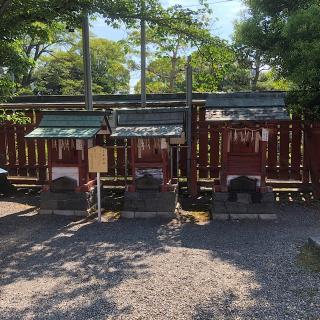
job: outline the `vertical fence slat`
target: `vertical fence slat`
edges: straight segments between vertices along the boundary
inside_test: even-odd
[[[115,176],[115,171],[116,167],[115,160],[115,149],[114,151],[115,140],[112,138],[108,138],[110,139],[106,139],[106,144],[109,148],[108,149],[108,168],[109,166],[108,175],[111,176]]]
[[[219,133],[213,125],[210,128],[210,166],[211,168],[210,173],[210,177],[213,178],[218,178],[219,176],[219,160],[220,148]]]
[[[200,109],[199,114],[199,168],[199,177],[202,178],[208,178],[208,168],[207,170],[208,162],[208,125],[205,121],[205,109]]]
[[[171,153],[172,159],[172,174],[173,178],[177,178],[177,146],[174,146],[172,149],[172,155]]]
[[[6,140],[6,133],[5,126],[0,126],[0,167],[5,167],[7,163],[7,157]]]
[[[36,166],[36,155],[35,140],[33,139],[25,139],[26,148],[27,168],[27,175],[34,178],[37,177],[37,174],[35,166]],[[31,120],[30,124],[26,125],[25,130],[25,134],[27,134],[31,132],[35,127],[35,123],[34,112],[32,111],[27,111],[26,114]]]
[[[26,176],[27,175],[26,160],[26,145],[24,136],[25,134],[25,127],[21,126],[17,126],[16,128],[17,136],[16,134],[17,140],[17,145],[18,159],[18,163],[19,167],[18,168],[18,175],[22,176]]]
[[[35,140],[33,139],[27,139],[26,143],[27,145],[27,149],[28,167],[28,175],[31,177],[36,177],[37,175],[35,167],[36,165],[36,155]],[[29,132],[32,131],[31,125],[28,129]]]
[[[46,147],[46,140],[42,139],[38,139],[37,142],[37,156],[38,174],[39,180],[40,182],[44,182],[47,180],[46,167],[47,162]],[[37,124],[41,121],[42,115],[40,112],[37,112],[36,115],[36,124]]]
[[[307,147],[307,135],[310,130],[310,129],[309,125],[304,125],[303,140],[303,184],[305,185],[309,184],[310,180],[310,158],[309,151]]]
[[[125,174],[125,153],[124,140],[122,139],[123,140],[118,139],[117,141],[116,139],[117,150],[116,148],[117,160],[117,176],[124,176]]]
[[[293,120],[292,129],[292,135],[291,162],[291,177],[292,179],[301,180],[302,177],[301,172],[302,150],[302,139],[301,122],[297,118],[294,122]]]
[[[267,166],[268,164],[267,173],[267,177],[271,179],[275,179],[278,177],[277,170],[277,160],[278,148],[277,131],[277,127],[276,125],[272,127],[271,126],[270,131],[268,145],[268,149]]]
[[[288,123],[284,123],[280,125],[280,179],[289,179],[289,142],[290,144],[289,137],[289,125]]]
[[[180,149],[180,153],[179,157],[180,157],[179,165],[180,173],[181,177],[186,177],[187,175],[187,156],[188,148],[187,148],[183,146]]]
[[[197,108],[194,106],[192,109],[192,123],[191,152],[191,163],[190,167],[191,167],[190,177],[187,178],[191,181],[189,181],[189,191],[194,197],[197,193],[197,182],[198,178],[197,171],[197,144],[198,138],[196,133],[197,125]]]
[[[46,161],[47,157],[46,152],[46,141],[42,139],[38,139],[40,140],[37,140],[37,145],[38,163],[37,161],[38,166],[39,180],[40,182],[44,182],[47,180],[46,169]]]
[[[127,165],[128,169],[128,175],[131,176],[132,176],[132,172],[131,159],[132,155],[131,154],[131,139],[128,139],[127,142],[127,157],[128,161]]]
[[[7,130],[8,153],[8,159],[9,161],[8,165],[9,171],[8,169],[9,175],[16,176],[17,174],[17,169],[16,164],[17,166],[16,147],[16,141],[15,126],[13,125],[8,125]]]

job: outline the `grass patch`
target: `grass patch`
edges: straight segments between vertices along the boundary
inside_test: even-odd
[[[181,217],[187,222],[200,223],[207,223],[209,222],[211,218],[209,212],[205,211],[187,211],[181,210],[180,213]]]
[[[102,213],[102,220],[105,222],[109,222],[113,221],[121,219],[120,218],[120,212],[118,211],[111,211],[107,210]]]
[[[297,258],[298,262],[299,265],[313,272],[320,272],[320,250],[310,245],[306,245],[301,248]]]

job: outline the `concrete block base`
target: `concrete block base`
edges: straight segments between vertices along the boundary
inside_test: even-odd
[[[95,204],[96,200],[95,194],[96,190],[94,188],[89,192],[59,192],[43,191],[40,196],[40,214],[53,214],[67,216],[82,216],[80,217],[88,216],[88,210]]]
[[[271,220],[277,220],[277,215],[275,214],[259,214],[259,219],[262,220],[268,221]]]
[[[40,209],[39,212],[39,214],[46,215],[52,215],[53,214],[53,210]]]
[[[145,219],[156,218],[157,216],[157,212],[135,212],[135,218],[140,219]]]
[[[164,192],[142,191],[137,192],[125,192],[124,197],[124,202],[123,211],[146,212],[174,212],[177,204],[177,194],[174,192]]]
[[[158,218],[171,219],[175,217],[174,213],[170,212],[161,212],[135,211],[122,211],[120,215],[122,217],[120,218],[129,219],[147,219]]]
[[[230,214],[230,218],[233,220],[258,220],[258,214]]]
[[[88,216],[88,212],[84,210],[52,210],[40,209],[39,212],[39,214],[44,215],[54,215],[67,216],[71,216],[84,217]]]
[[[217,192],[213,194],[213,198],[212,207],[211,211],[213,219],[220,220],[226,220],[230,219],[235,220],[253,219],[268,220],[274,220],[277,218],[276,213],[275,200],[273,192],[265,193],[235,193],[221,192]]]
[[[144,191],[140,191],[136,192],[125,192],[124,199],[124,204],[123,209],[121,213],[122,218],[132,219],[134,218],[138,219],[161,218],[166,218],[170,219],[174,218],[175,214],[174,213],[178,204],[177,199],[177,194],[174,192],[166,192]]]
[[[222,214],[213,214],[213,220],[216,220],[225,221],[229,220],[229,214],[225,214],[221,213]]]
[[[120,215],[122,219],[123,218],[128,219],[133,219],[135,216],[135,212],[133,211],[122,211]]]
[[[74,215],[74,211],[72,210],[53,210],[53,214],[65,216],[72,216]]]

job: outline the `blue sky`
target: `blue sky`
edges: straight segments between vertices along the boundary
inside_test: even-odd
[[[241,0],[209,0],[210,5],[213,11],[213,16],[215,20],[212,25],[212,33],[221,37],[225,39],[229,39],[232,34],[233,30],[233,24],[234,20],[238,18],[240,13],[244,8]],[[125,39],[127,32],[125,28],[118,29],[114,29],[107,26],[102,18],[98,18],[97,20],[92,22],[92,26],[91,30],[96,36],[110,39],[115,40]],[[199,5],[199,0],[163,0],[162,3],[165,7],[166,6],[177,4],[181,4],[186,7],[191,7],[189,8],[196,9]]]
[[[241,0],[208,0],[213,11],[213,17],[211,33],[227,40],[230,40],[233,30],[233,24],[240,14],[245,8]],[[92,22],[91,32],[93,32],[96,36],[113,40],[118,40],[125,39],[127,35],[127,30],[123,27],[119,29],[114,29],[106,25],[102,18],[99,18]],[[172,5],[181,4],[185,7],[188,7],[195,10],[199,5],[199,0],[161,0],[162,4],[166,7]],[[131,73],[131,79],[130,84],[132,89],[139,78],[139,73]]]

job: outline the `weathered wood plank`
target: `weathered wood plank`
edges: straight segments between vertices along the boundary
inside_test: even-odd
[[[6,127],[4,126],[0,126],[0,167],[4,167],[7,163],[7,155],[6,138]]]
[[[301,121],[300,121],[296,119],[292,124],[292,132],[291,153],[291,178],[293,179],[300,180],[302,177],[301,173],[302,159],[302,134]]]
[[[213,125],[211,125],[209,131],[210,129],[210,166],[211,168],[210,173],[210,177],[213,178],[218,178],[219,176],[219,165],[220,145],[220,136],[219,132],[215,129]]]
[[[269,128],[269,135],[268,148],[267,167],[268,165],[267,172],[267,177],[270,178],[274,179],[278,178],[277,166],[278,160],[277,162],[278,146],[278,130],[276,125]]]
[[[205,109],[201,108],[199,111],[199,160],[199,164],[201,168],[199,171],[199,177],[202,178],[208,178],[208,169],[205,167],[208,166],[208,132],[209,134],[208,128],[208,124],[205,120]]]
[[[280,178],[283,179],[289,179],[290,175],[289,172],[289,142],[290,144],[289,135],[289,123],[282,123],[280,126]]]

